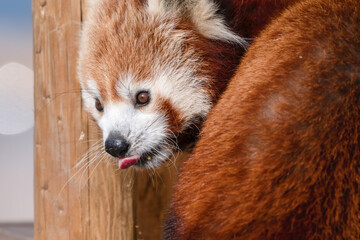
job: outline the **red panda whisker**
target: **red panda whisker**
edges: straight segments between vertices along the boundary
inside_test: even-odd
[[[106,160],[107,155],[105,151],[103,152],[102,153],[102,157],[100,158],[99,156],[98,161],[98,162],[93,169],[89,175],[81,189],[82,191],[84,188],[91,178],[91,177],[94,173],[97,167],[102,163],[105,158]],[[90,169],[90,164],[88,167],[89,171]],[[94,160],[93,164],[95,162]]]

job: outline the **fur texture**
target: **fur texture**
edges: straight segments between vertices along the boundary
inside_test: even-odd
[[[261,28],[277,13],[274,9],[286,7],[282,0],[272,4],[267,1],[250,1],[251,6],[271,6],[275,8],[263,15],[263,9],[253,8],[254,17],[246,13],[249,7],[244,1],[233,1],[215,2],[211,0],[187,1],[143,0],[98,0],[93,3],[87,22],[84,26],[81,42],[79,58],[79,76],[83,92],[83,97],[86,108],[96,120],[103,132],[104,143],[111,132],[116,132],[129,142],[129,149],[125,157],[142,156],[142,161],[138,161],[138,167],[156,167],[167,160],[177,149],[178,139],[195,139],[196,129],[200,128],[201,120],[205,118],[233,75],[244,51],[244,37],[253,37],[257,30],[246,36],[237,26],[244,26],[254,18],[257,18],[256,29]],[[150,102],[145,106],[136,106],[136,95],[143,90],[150,94]],[[95,107],[95,101],[103,105],[103,111],[98,111]],[[146,161],[147,156],[151,155],[151,161]],[[236,7],[238,14],[231,13]],[[192,137],[183,137],[188,134]]]
[[[205,123],[201,137],[196,146],[193,155],[184,165],[175,191],[171,208],[171,216],[166,224],[165,239],[179,240],[204,239],[360,239],[360,51],[360,6],[358,0],[304,0],[286,11],[264,31],[249,49],[233,79]]]

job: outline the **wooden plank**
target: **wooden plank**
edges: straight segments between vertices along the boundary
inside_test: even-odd
[[[35,88],[35,208],[34,238],[38,240],[59,239],[64,240],[127,239],[161,239],[162,232],[161,228],[164,215],[164,210],[167,206],[173,183],[177,174],[174,167],[165,167],[159,170],[157,175],[150,177],[146,171],[136,173],[131,170],[121,171],[109,163],[107,157],[99,158],[93,162],[95,155],[101,152],[101,134],[97,126],[82,109],[80,90],[76,74],[78,45],[82,20],[86,17],[88,0],[33,0],[34,56]],[[75,166],[87,151],[89,152],[79,166]],[[90,148],[96,141],[100,144],[98,148]]]
[[[128,239],[130,240],[135,239],[134,218],[132,191],[131,183],[133,180],[132,174],[128,172],[121,172],[116,171],[116,167],[110,164],[107,156],[103,149],[102,141],[98,142],[102,137],[102,135],[96,124],[92,120],[89,121],[88,132],[90,143],[94,143],[99,142],[102,147],[99,151],[102,151],[103,155],[98,156],[98,160],[91,164],[89,170],[89,176],[88,185],[90,202],[89,211],[89,215],[91,219],[90,224],[90,239],[98,240],[109,239]],[[89,0],[82,0],[83,11],[82,14],[84,22],[86,21],[87,11],[89,7]],[[92,155],[89,161],[93,160],[94,155]]]
[[[78,33],[80,29],[81,15],[81,6],[79,0],[61,0],[55,1],[33,0],[34,39],[35,102],[35,212],[34,235],[35,239],[88,239],[89,226],[88,207],[88,192],[79,191],[76,181],[66,184],[71,176],[71,170],[87,147],[87,141],[79,141],[80,136],[87,131],[87,117],[82,110],[79,94],[80,87],[76,79],[76,65]]]
[[[136,204],[134,204],[135,210],[135,217],[136,239],[142,240],[153,239],[162,239],[162,234],[163,230],[162,228],[164,220],[167,217],[166,212],[170,199],[174,183],[177,179],[179,169],[184,161],[189,156],[186,154],[178,154],[175,164],[173,164],[175,160],[171,159],[167,165],[159,169],[155,173],[143,171],[139,172],[136,172],[135,179],[134,195],[133,197]]]

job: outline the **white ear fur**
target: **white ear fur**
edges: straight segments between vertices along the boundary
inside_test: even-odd
[[[171,0],[148,0],[148,9],[150,13],[165,14],[168,12],[178,12],[182,13],[187,12],[190,16],[192,21],[196,27],[199,32],[204,36],[210,39],[223,41],[228,42],[232,42],[240,44],[245,47],[247,46],[247,42],[244,39],[232,32],[226,24],[222,16],[216,13],[218,9],[217,5],[211,0],[185,0],[181,1]]]
[[[97,5],[100,0],[87,0],[87,7],[88,5],[91,9],[92,8],[96,6],[96,3]]]
[[[164,13],[166,12],[164,2],[163,0],[148,0],[148,8],[149,12],[154,13]]]
[[[194,5],[192,9],[190,9],[191,17],[192,20],[197,27],[199,32],[206,37],[210,39],[226,41],[231,42],[235,42],[246,46],[246,42],[244,39],[232,32],[226,24],[222,16],[216,13],[218,8],[215,3],[210,0],[199,0],[197,4]]]

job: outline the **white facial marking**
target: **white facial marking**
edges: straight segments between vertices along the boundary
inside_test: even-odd
[[[91,94],[95,96],[99,98],[100,98],[100,93],[98,89],[97,82],[95,80],[91,79],[90,78],[87,82],[87,86],[88,86],[87,90],[93,93]]]
[[[193,72],[189,69],[188,71],[181,71],[161,69],[156,77],[154,86],[154,90],[160,93],[164,98],[169,100],[174,107],[180,112],[180,115],[184,118],[185,122],[196,116],[201,116],[203,117],[207,115],[212,105],[211,100],[208,94],[203,90],[200,87],[203,79],[195,77]],[[186,128],[187,124],[183,127]]]
[[[95,8],[96,7],[96,3],[97,4],[101,1],[99,0],[87,0],[88,6],[92,7],[90,8]]]
[[[165,11],[165,7],[163,3],[163,0],[149,0],[148,3],[148,11],[152,13],[158,13],[158,14],[166,12]]]
[[[106,104],[104,113],[98,123],[103,132],[104,143],[111,132],[117,132],[131,145],[127,154],[129,156],[141,155],[149,152],[161,145],[165,144],[167,137],[167,127],[166,119],[161,114],[153,112],[146,112],[136,108],[132,104],[120,102],[116,103],[112,103]],[[169,155],[165,155],[164,157],[158,156],[157,162],[151,163],[159,165],[169,157]]]
[[[91,113],[94,117],[96,119],[98,119],[100,117],[100,113],[96,110],[95,106],[95,102],[97,98],[98,99],[101,101],[102,101],[98,88],[96,81],[92,80],[94,79],[88,79],[86,83],[86,87],[81,81],[82,95],[82,99],[83,99],[86,110]]]

